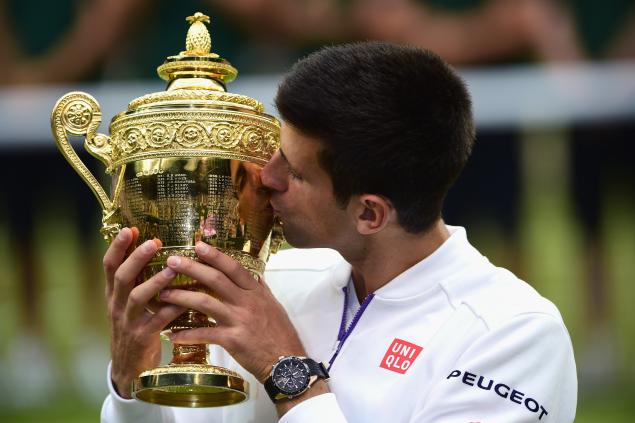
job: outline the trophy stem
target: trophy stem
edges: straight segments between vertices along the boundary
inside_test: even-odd
[[[208,365],[207,352],[207,344],[173,344],[173,356],[170,365],[193,364]],[[173,321],[166,327],[166,332],[171,332],[173,333],[193,328],[208,327],[212,327],[216,324],[204,314],[192,309],[188,309]]]
[[[134,398],[161,405],[187,407],[210,407],[230,405],[240,403],[248,398],[248,384],[238,373],[222,367],[209,364],[207,353],[207,344],[174,344],[172,361],[167,365],[145,371],[138,378],[134,380],[132,389]],[[215,324],[204,314],[194,310],[188,310],[168,325],[167,330],[174,332],[199,327],[211,327]]]
[[[173,347],[173,357],[170,365],[195,364],[208,365],[207,356],[207,344],[175,344]]]

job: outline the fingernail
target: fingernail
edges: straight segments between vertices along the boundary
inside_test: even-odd
[[[168,256],[167,263],[168,265],[174,267],[178,266],[181,262],[181,258],[177,256],[170,256],[169,258]]]
[[[119,233],[117,236],[118,240],[123,241],[127,241],[129,236],[129,230],[125,230],[128,228],[123,228]]]
[[[170,290],[168,289],[164,290],[163,289],[160,293],[160,299],[162,299],[163,300],[168,298],[170,294]]]
[[[170,279],[176,276],[176,272],[172,269],[168,267],[167,267],[162,270],[162,272],[164,277]]]
[[[196,249],[198,253],[205,254],[207,254],[210,250],[210,246],[206,243],[202,242],[198,242],[196,245]]]
[[[142,246],[143,251],[148,253],[153,252],[155,251],[156,247],[156,245],[153,240],[149,240],[145,242],[144,242]]]

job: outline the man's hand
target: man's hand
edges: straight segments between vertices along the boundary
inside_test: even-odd
[[[103,259],[104,270],[106,277],[106,298],[111,329],[112,381],[120,396],[127,398],[131,398],[131,381],[143,371],[157,366],[160,361],[160,331],[171,321],[185,310],[181,307],[174,305],[162,305],[154,312],[149,311],[149,303],[161,289],[165,288],[175,276],[175,272],[168,267],[144,282],[135,287],[135,283],[140,272],[161,246],[160,240],[149,240],[131,252],[126,259],[127,254],[133,247],[138,234],[138,229],[123,228],[113,241]]]
[[[198,328],[172,334],[171,338],[173,342],[182,344],[211,343],[220,345],[233,356],[236,361],[263,383],[270,373],[272,366],[281,355],[305,355],[305,350],[285,310],[275,298],[265,283],[256,279],[235,260],[204,243],[199,242],[196,246],[196,254],[205,263],[200,263],[181,257],[169,257],[168,266],[178,273],[185,274],[205,285],[213,292],[214,297],[204,293],[173,289],[162,291],[160,299],[166,302],[195,309],[215,319],[218,326],[209,328]]]

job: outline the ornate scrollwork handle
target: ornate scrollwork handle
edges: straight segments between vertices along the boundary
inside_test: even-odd
[[[270,253],[273,254],[277,253],[285,241],[282,223],[277,216],[274,220],[271,236],[271,240]]]
[[[89,186],[97,198],[103,210],[104,218],[104,229],[108,229],[108,234],[104,233],[107,239],[112,237],[117,231],[117,224],[112,221],[116,211],[116,206],[98,181],[81,160],[70,143],[67,133],[85,136],[85,147],[88,152],[104,163],[107,167],[107,172],[112,172],[112,149],[110,137],[96,132],[101,120],[101,112],[100,107],[96,100],[88,94],[81,92],[70,92],[59,99],[53,109],[51,117],[52,131],[59,149],[72,167]]]

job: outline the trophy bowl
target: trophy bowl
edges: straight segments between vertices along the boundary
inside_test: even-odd
[[[201,12],[187,18],[190,25],[186,39],[186,50],[168,58],[157,70],[160,77],[168,82],[166,90],[132,100],[125,111],[114,116],[109,127],[110,137],[96,132],[101,120],[100,106],[91,95],[73,91],[59,99],[52,111],[52,130],[60,151],[95,194],[103,210],[102,233],[109,243],[122,227],[136,227],[140,231],[135,245],[157,238],[162,241],[162,247],[140,274],[137,283],[141,283],[165,268],[168,256],[177,255],[197,260],[194,248],[196,241],[206,242],[238,261],[256,277],[262,276],[268,258],[282,242],[281,230],[275,223],[268,192],[262,185],[259,172],[279,146],[280,124],[275,118],[264,113],[263,104],[249,97],[227,92],[224,85],[237,77],[237,70],[211,50],[211,39],[205,25],[210,19]],[[166,365],[145,371],[133,382],[132,393],[136,399],[163,405],[189,407],[206,407],[230,405],[246,400],[248,396],[248,384],[237,372],[209,363],[207,344],[174,345],[172,361]],[[79,158],[69,140],[68,134],[84,136],[86,150],[105,164],[107,173],[112,175],[110,196]],[[194,310],[187,310],[165,328],[165,333],[215,325],[213,318]],[[178,274],[168,287],[199,291],[214,295],[207,288],[190,277]]]

